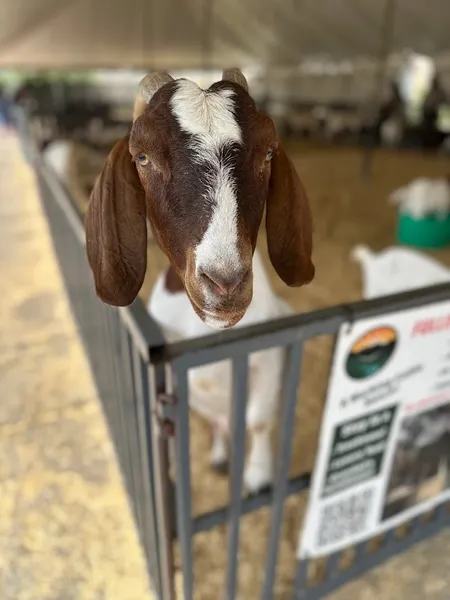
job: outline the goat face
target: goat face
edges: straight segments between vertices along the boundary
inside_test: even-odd
[[[313,279],[311,218],[307,198],[300,180],[278,141],[271,118],[257,110],[248,92],[245,79],[238,70],[224,71],[223,79],[205,90],[185,79],[175,81],[166,74],[149,76],[141,82],[141,95],[136,99],[133,126],[129,137],[120,141],[112,151],[93,191],[86,221],[88,259],[93,271],[98,295],[108,304],[125,305],[133,301],[141,286],[146,270],[146,235],[145,218],[149,219],[155,239],[170,261],[173,268],[181,280],[197,314],[212,327],[225,328],[233,326],[243,317],[252,298],[252,258],[265,206],[269,255],[280,277],[289,285],[301,285]]]

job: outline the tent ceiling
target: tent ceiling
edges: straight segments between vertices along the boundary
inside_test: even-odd
[[[190,68],[201,66],[219,67],[233,64],[243,66],[253,63],[281,65],[295,64],[309,55],[326,54],[341,58],[370,57],[378,59],[382,46],[382,33],[386,3],[390,0],[67,0],[3,0],[0,6],[0,67],[50,68],[71,67],[89,68],[102,67],[127,68],[131,67]],[[437,56],[450,50],[448,27],[450,20],[450,1],[444,0],[395,0],[395,6],[391,50],[400,50],[406,47]],[[213,12],[208,26],[208,5]]]

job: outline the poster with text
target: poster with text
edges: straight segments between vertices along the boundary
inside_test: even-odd
[[[450,498],[450,301],[363,320],[342,327],[338,334],[330,377],[317,457],[313,475],[307,512],[297,554],[300,559],[324,556],[368,539],[417,515]]]

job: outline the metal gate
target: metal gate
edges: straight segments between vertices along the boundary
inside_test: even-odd
[[[308,489],[310,476],[305,475],[292,479],[288,478],[302,358],[303,345],[307,340],[325,334],[336,334],[342,324],[449,299],[450,285],[440,286],[390,297],[327,309],[232,331],[225,335],[212,336],[206,340],[188,341],[166,347],[150,357],[153,364],[164,363],[167,372],[166,393],[172,400],[170,416],[173,420],[177,471],[175,482],[177,528],[182,554],[184,598],[193,598],[195,591],[193,576],[192,536],[200,531],[224,523],[228,524],[228,552],[225,597],[230,600],[236,597],[240,516],[267,504],[271,505],[270,535],[265,565],[258,565],[265,574],[261,599],[268,600],[274,597],[273,592],[284,503],[287,496]],[[189,455],[188,400],[187,374],[189,369],[225,359],[233,360],[233,405],[231,423],[232,452],[230,458],[230,503],[222,509],[193,519],[191,515]],[[276,477],[272,491],[250,498],[242,498],[245,427],[245,410],[247,398],[248,362],[250,353],[282,345],[287,348],[287,366],[279,426],[279,446],[276,451]],[[416,542],[432,535],[445,525],[450,524],[450,513],[446,502],[423,519],[421,515],[410,521],[407,530],[397,527],[378,540],[376,551],[371,543],[365,542],[353,548],[351,561],[344,569],[342,563],[344,551],[331,555],[321,567],[319,581],[312,582],[311,562],[306,560],[297,562],[292,599],[318,599],[386,559],[404,550]]]
[[[262,599],[272,599],[284,505],[287,497],[308,490],[310,473],[289,479],[293,427],[304,342],[322,334],[335,334],[343,323],[448,299],[450,292],[448,284],[395,296],[312,312],[194,340],[165,346],[161,333],[139,299],[129,308],[114,309],[102,304],[95,295],[85,254],[83,219],[67,190],[40,158],[27,134],[26,120],[22,114],[18,123],[27,156],[36,172],[42,203],[49,223],[55,249],[73,312],[86,349],[127,489],[155,593],[162,600],[175,599],[174,540],[178,541],[180,548],[184,599],[195,598],[193,539],[195,535],[226,523],[228,528],[228,538],[225,598],[235,600],[237,587],[239,530],[242,516],[265,506],[271,506],[271,525],[265,565],[254,565],[264,571]],[[231,422],[232,437],[229,480],[230,504],[211,512],[193,517],[191,502],[190,444],[188,422],[188,369],[225,359],[231,360],[233,369],[233,404]],[[281,405],[279,445],[276,451],[276,478],[272,490],[243,498],[242,489],[249,354],[276,346],[287,346],[286,380]],[[320,577],[311,582],[311,561],[299,561],[293,577],[292,599],[318,599],[390,557],[433,534],[450,523],[448,505],[441,505],[425,518],[414,518],[400,537],[393,529],[378,540],[376,549],[365,541],[353,548],[351,560],[342,565],[342,552],[330,556],[321,566]],[[168,460],[173,448],[174,465]],[[170,472],[171,465],[175,471],[172,479]]]

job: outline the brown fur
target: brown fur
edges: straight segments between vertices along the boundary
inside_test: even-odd
[[[241,129],[244,144],[223,148],[223,160],[232,165],[237,188],[239,249],[241,268],[240,273],[197,273],[195,267],[195,249],[206,231],[212,216],[211,204],[203,201],[206,184],[205,171],[210,167],[194,163],[189,145],[189,136],[182,131],[171,112],[170,101],[177,84],[171,81],[156,92],[147,107],[133,124],[129,141],[125,139],[118,143],[110,155],[93,191],[86,223],[88,255],[98,294],[105,302],[118,305],[130,304],[137,294],[145,272],[146,240],[145,209],[157,243],[169,259],[173,272],[169,274],[168,284],[175,289],[183,284],[196,312],[204,319],[204,296],[202,285],[210,286],[213,292],[219,292],[214,310],[215,316],[232,326],[242,318],[252,298],[252,258],[263,213],[267,200],[267,234],[270,257],[279,276],[289,285],[302,285],[313,279],[311,217],[306,193],[294,168],[279,145],[272,166],[266,159],[268,150],[275,149],[277,144],[274,126],[270,118],[257,110],[253,100],[240,84],[222,81],[208,88],[210,93],[226,88],[233,87],[236,118]],[[136,160],[140,153],[148,154],[150,160],[148,165],[142,167]]]
[[[146,270],[146,246],[147,234],[145,212],[145,195],[128,151],[128,139],[124,138],[115,145],[106,162],[104,169],[95,183],[85,220],[87,255],[94,277],[96,291],[99,297],[106,303],[118,306],[128,305],[134,300],[142,285]]]
[[[267,241],[270,259],[280,278],[289,286],[300,286],[311,282],[314,277],[315,269],[311,259],[312,255],[312,220],[310,208],[305,189],[295,169],[280,144],[273,159],[266,215]]]

